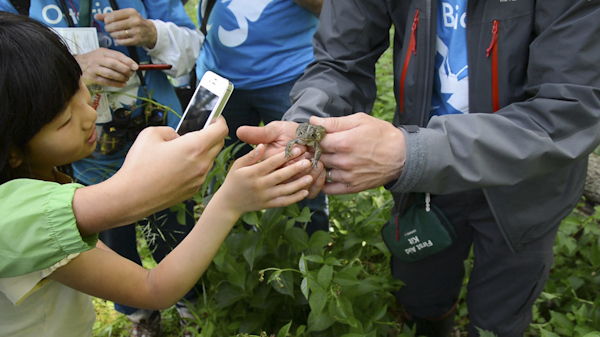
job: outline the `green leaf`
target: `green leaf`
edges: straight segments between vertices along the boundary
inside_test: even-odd
[[[354,274],[346,270],[344,270],[336,273],[334,279],[333,277],[333,282],[340,285],[341,286],[348,286],[357,285],[361,283]]]
[[[289,323],[282,327],[279,331],[277,335],[277,337],[287,337],[292,324],[292,321],[289,322]]]
[[[485,330],[482,329],[478,327],[476,327],[480,335],[480,337],[496,337],[496,335],[492,332]]]
[[[247,224],[250,225],[256,225],[259,223],[259,219],[256,212],[247,212],[242,215],[242,221]]]
[[[301,291],[307,300],[309,297],[309,292],[308,277],[304,277],[301,282]]]
[[[228,274],[227,279],[231,284],[243,289],[245,289],[246,276],[247,272],[246,274],[245,264],[241,263],[236,263],[234,266],[234,272]]]
[[[331,242],[332,242],[332,239],[330,235],[324,231],[319,230],[317,231],[311,235],[309,245],[312,250],[314,248],[321,249],[326,246]]]
[[[320,315],[316,315],[312,312],[310,312],[308,318],[307,322],[308,328],[308,332],[315,331],[322,331],[330,327],[334,322],[333,318],[327,311],[323,311]]]
[[[311,213],[309,207],[304,207],[299,215],[294,218],[295,221],[298,222],[303,223],[307,223],[311,221]]]
[[[280,275],[278,282],[270,282],[271,286],[278,292],[282,294],[287,295],[293,298],[294,296],[294,284],[293,275],[291,271],[282,271]]]
[[[227,283],[222,283],[218,288],[217,295],[217,304],[219,308],[224,308],[229,306],[240,300],[245,297],[244,291],[240,288],[232,286]]]
[[[585,335],[584,337],[600,337],[600,332],[596,331],[592,332],[591,332]]]
[[[267,209],[263,215],[262,216],[260,222],[266,233],[268,233],[269,229],[273,226],[278,223],[283,213],[284,209],[282,208],[270,208],[272,209]]]
[[[309,301],[309,305],[312,313],[313,313],[317,316],[321,314],[327,303],[327,293],[323,290],[317,289],[310,294]]]
[[[306,260],[317,263],[324,263],[324,258],[318,255],[307,255],[306,258]]]
[[[321,284],[324,288],[328,287],[332,279],[333,273],[333,267],[329,265],[323,265],[320,270],[319,270],[317,279],[318,279],[319,284]]]
[[[596,267],[600,266],[600,245],[596,244],[595,244],[591,246],[590,255],[590,260],[593,266]]]
[[[580,278],[575,276],[572,276],[568,278],[569,283],[571,286],[575,291],[581,287],[585,282],[584,280]]]
[[[378,309],[375,313],[371,319],[373,321],[378,321],[382,319],[385,315],[387,311],[387,304],[385,304],[385,305]]]
[[[560,336],[552,332],[546,330],[542,328],[540,328],[541,336],[544,337],[560,337]]]
[[[303,229],[296,227],[285,229],[284,233],[284,237],[290,241],[293,245],[297,252],[300,252],[309,247],[308,246],[309,241],[308,234]]]
[[[558,327],[566,329],[571,332],[574,330],[574,324],[563,314],[562,313],[550,310],[551,318],[552,316],[551,321],[554,322],[556,327]]]
[[[252,231],[248,231],[247,234],[242,241],[241,246],[246,248],[243,251],[243,255],[245,259],[250,267],[250,270],[253,270],[256,259],[260,256],[263,250],[262,237],[261,235]]]
[[[307,269],[306,266],[306,259],[304,253],[302,253],[300,258],[299,261],[299,270],[303,275],[306,274]]]
[[[341,262],[337,259],[333,257],[327,257],[329,258],[325,259],[325,264],[333,266],[342,266]]]

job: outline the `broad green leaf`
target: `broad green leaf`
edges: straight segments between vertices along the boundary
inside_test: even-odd
[[[331,281],[333,273],[333,267],[329,265],[323,265],[320,270],[319,270],[317,279],[318,279],[319,284],[321,284],[324,288],[328,287]]]
[[[232,286],[227,283],[223,283],[218,287],[217,298],[217,304],[219,308],[224,308],[229,306],[240,300],[245,297],[244,291],[240,288]]]
[[[316,290],[311,293],[309,299],[309,305],[312,313],[313,313],[317,316],[321,314],[327,303],[327,294],[325,291],[321,290]]]
[[[552,317],[551,321],[555,323],[555,326],[566,329],[571,332],[574,330],[574,326],[573,322],[568,319],[565,315],[559,312],[554,311],[550,310],[551,317]]]
[[[333,266],[342,266],[341,262],[337,259],[333,257],[329,257],[325,259],[325,264]]]
[[[261,238],[263,237],[259,234],[249,230],[241,245],[246,248],[243,251],[243,255],[245,259],[250,267],[250,271],[254,269],[254,265],[257,257],[261,255],[263,246]]]
[[[301,212],[298,216],[293,219],[296,221],[302,223],[306,223],[311,221],[311,213],[309,208],[308,207],[304,207]]]
[[[277,337],[287,337],[292,324],[292,321],[289,322],[289,323],[282,327],[279,331],[277,335]]]
[[[302,253],[299,260],[299,271],[303,274],[305,274],[307,269],[306,268],[306,259],[304,253]]]
[[[306,299],[310,298],[309,297],[309,292],[308,277],[304,277],[301,282],[301,291]]]
[[[492,332],[485,330],[482,329],[478,327],[476,327],[480,335],[480,337],[496,337],[496,335]]]
[[[316,248],[321,249],[329,244],[332,240],[330,235],[324,231],[319,230],[314,233],[311,235],[309,245],[311,249]]]
[[[596,331],[589,333],[584,336],[585,337],[600,337],[600,332]]]
[[[560,336],[552,332],[546,330],[542,328],[540,328],[541,336],[544,337],[560,337]]]
[[[373,321],[378,321],[382,319],[385,315],[387,311],[387,304],[385,304],[385,305],[378,309],[375,313],[371,319]]]
[[[296,227],[292,227],[284,231],[284,237],[290,241],[293,245],[297,252],[300,252],[307,248],[308,248],[308,244],[309,240],[308,235],[303,229]]]
[[[310,311],[307,322],[308,328],[308,332],[315,331],[322,331],[330,327],[334,322],[333,318],[327,311],[323,311],[320,315],[315,315]]]
[[[294,284],[293,275],[291,271],[284,271],[280,273],[278,282],[270,282],[271,286],[278,292],[282,294],[294,297]]]
[[[569,283],[573,289],[574,290],[576,291],[578,289],[585,283],[585,281],[579,277],[573,276],[572,276],[568,278]]]
[[[324,263],[324,258],[318,255],[308,255],[304,258],[306,258],[306,260],[317,263]]]
[[[284,210],[283,208],[270,208],[265,211],[262,216],[260,221],[262,226],[260,227],[264,228],[265,234],[268,233],[270,228],[279,222]]]
[[[250,225],[257,225],[259,222],[258,216],[257,216],[256,212],[247,212],[242,215],[242,221],[247,224]]]
[[[345,270],[344,271],[338,272],[336,273],[334,279],[333,277],[333,282],[342,286],[349,286],[356,285],[361,283],[361,281],[356,278],[356,276],[349,272]]]

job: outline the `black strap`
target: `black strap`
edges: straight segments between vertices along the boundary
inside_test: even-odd
[[[128,51],[131,57],[135,62],[139,64],[139,57],[136,50],[135,46],[127,46]],[[146,84],[142,71],[138,69],[136,73],[140,81],[142,87],[146,90]],[[114,11],[115,10],[119,10],[119,7],[116,1],[117,0],[109,0],[110,4]]]
[[[27,16],[29,16],[30,0],[10,0],[10,1],[15,8],[19,14]]]
[[[204,36],[206,36],[207,32],[206,28],[209,16],[216,1],[217,0],[205,0],[207,1],[207,3],[204,15],[200,29]]]

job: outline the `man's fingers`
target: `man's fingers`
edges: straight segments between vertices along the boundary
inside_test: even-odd
[[[322,118],[314,116],[310,117],[310,123],[316,125],[322,125],[326,129],[328,134],[331,133],[349,130],[361,125],[364,118],[369,116],[363,113],[356,113],[351,115],[342,117]]]

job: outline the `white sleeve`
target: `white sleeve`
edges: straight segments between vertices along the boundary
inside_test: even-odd
[[[66,257],[52,266],[42,270],[37,271],[27,274],[15,277],[5,278],[0,278],[0,292],[4,293],[7,298],[15,305],[20,304],[28,296],[39,289],[47,283],[52,281],[46,278],[59,268],[65,265],[79,255],[79,253],[71,254]]]
[[[144,47],[154,64],[169,64],[173,66],[170,70],[163,70],[166,74],[172,77],[178,77],[189,73],[195,64],[200,52],[200,48],[204,40],[203,34],[197,29],[192,29],[185,27],[178,26],[171,22],[166,22],[159,20],[151,20],[154,24],[157,31],[157,42],[153,49]]]

